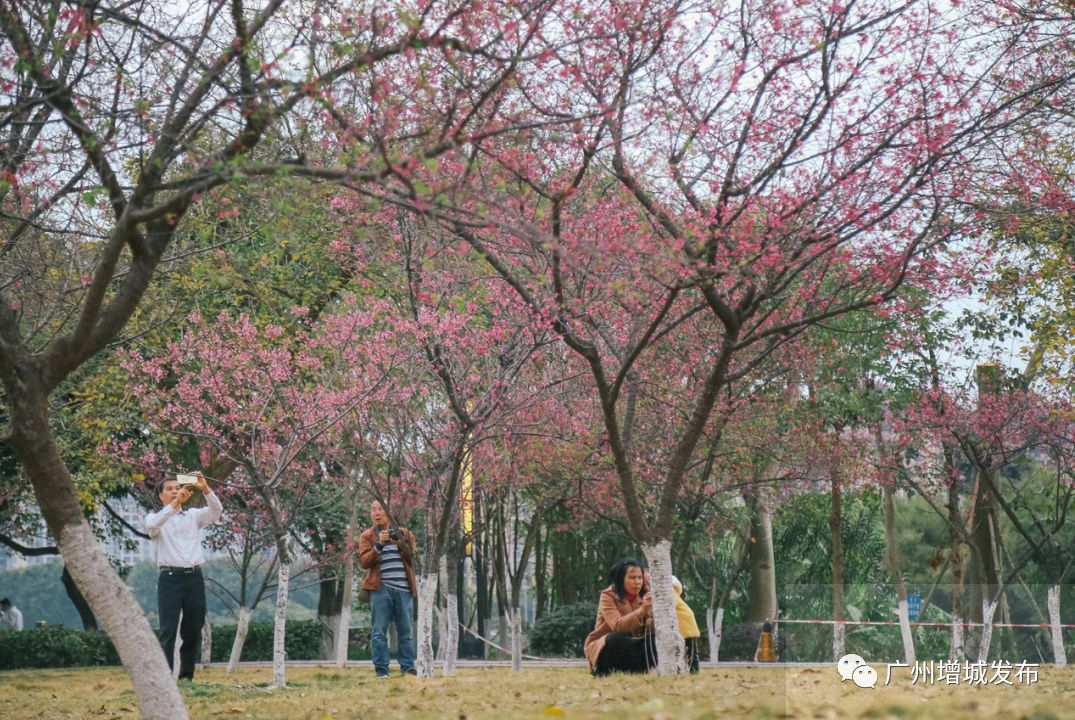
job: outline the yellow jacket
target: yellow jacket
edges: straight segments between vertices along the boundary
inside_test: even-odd
[[[686,639],[700,637],[700,631],[693,612],[686,602],[682,599],[680,591],[676,590],[676,611],[679,630],[681,635]]]

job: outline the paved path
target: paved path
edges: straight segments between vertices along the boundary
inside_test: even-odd
[[[744,667],[766,667],[777,668],[804,667],[835,668],[835,663],[763,663],[732,661],[716,663],[702,661],[699,667],[709,669]],[[554,658],[541,660],[522,660],[522,667],[527,669],[564,667],[587,668],[585,659]],[[487,660],[461,659],[456,662],[457,668],[488,668],[511,667],[511,660]],[[289,660],[286,664],[291,667],[323,666],[327,668],[334,668],[336,663],[325,660]],[[366,668],[371,667],[369,660],[356,660],[347,662],[347,668]],[[252,667],[271,666],[272,661],[242,661],[239,665]],[[227,662],[212,662],[208,667],[227,667]],[[439,672],[442,663],[437,662],[436,667]]]

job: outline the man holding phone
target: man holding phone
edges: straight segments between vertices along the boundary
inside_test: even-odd
[[[145,526],[156,552],[159,567],[158,588],[158,608],[160,620],[160,642],[170,668],[172,667],[177,630],[181,639],[179,680],[193,680],[194,668],[199,651],[206,611],[205,586],[201,568],[204,561],[200,529],[219,520],[223,510],[221,502],[208,485],[203,475],[199,472],[192,475],[177,475],[175,479],[167,479],[158,484],[158,493],[164,507],[160,511],[146,515]],[[184,505],[192,496],[195,489],[203,492],[207,507],[184,510]]]
[[[370,592],[371,620],[371,654],[377,678],[388,678],[389,657],[387,631],[390,621],[395,624],[398,642],[398,660],[403,674],[415,675],[415,650],[413,636],[413,599],[416,594],[416,581],[413,569],[416,546],[415,536],[409,530],[393,526],[387,513],[380,502],[375,500],[371,506],[372,527],[365,530],[360,537],[358,550],[360,566],[368,571],[361,587]]]

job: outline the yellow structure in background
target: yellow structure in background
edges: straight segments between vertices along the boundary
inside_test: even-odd
[[[474,508],[473,491],[472,460],[468,444],[464,449],[462,464],[461,489],[460,493],[461,503],[461,525],[462,531],[467,540],[465,548],[465,556],[471,556],[473,549],[470,537],[473,530],[473,512]]]

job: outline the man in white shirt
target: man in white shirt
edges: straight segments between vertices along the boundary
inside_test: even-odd
[[[181,485],[176,478],[158,484],[159,496],[164,506],[159,512],[147,514],[145,526],[156,552],[160,571],[158,579],[158,606],[160,621],[160,642],[168,663],[172,668],[177,629],[181,639],[179,680],[192,680],[196,660],[199,654],[202,629],[206,612],[205,587],[201,566],[204,562],[200,529],[219,520],[223,509],[220,501],[210,488],[201,473],[195,473],[196,483],[192,485]],[[191,488],[196,488],[204,494],[208,507],[184,510],[183,506],[193,495]]]
[[[0,600],[0,630],[23,631],[23,617],[21,611],[11,603],[7,597]]]

